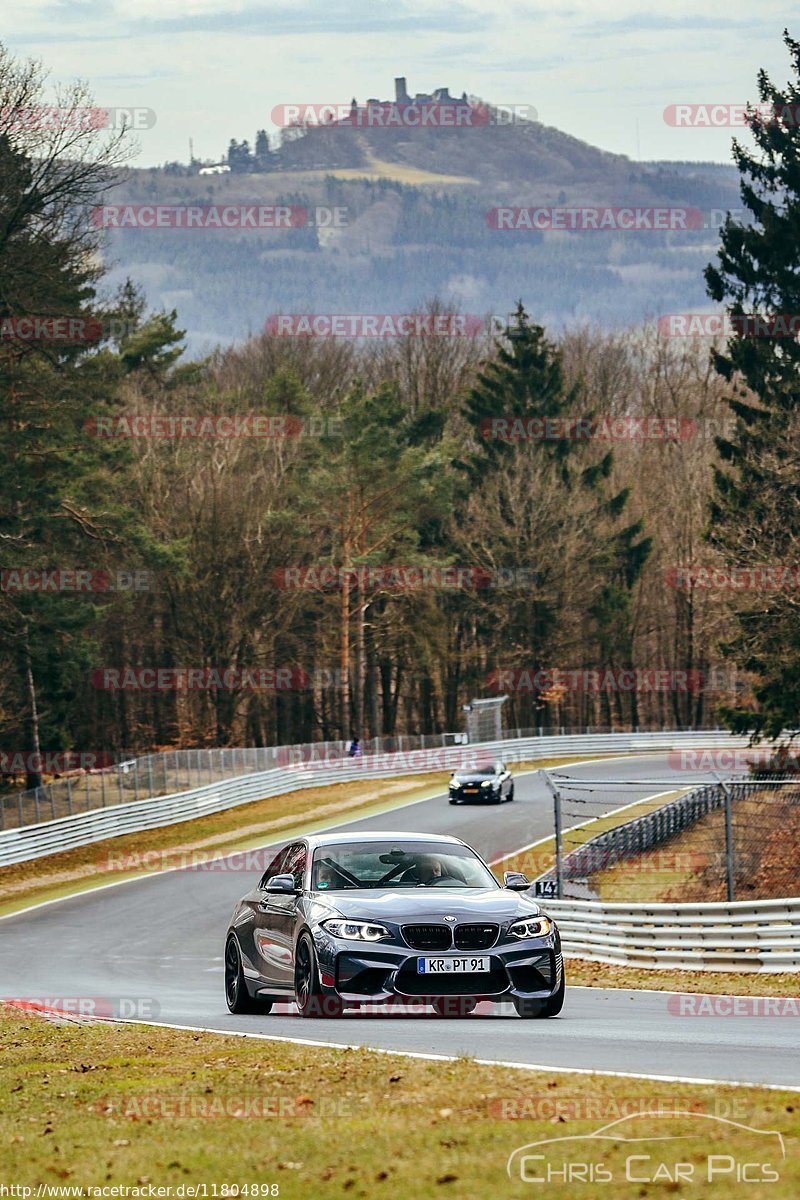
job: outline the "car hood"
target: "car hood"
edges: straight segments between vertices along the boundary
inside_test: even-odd
[[[336,908],[342,916],[357,919],[382,919],[400,923],[415,922],[442,921],[445,915],[454,916],[457,922],[468,921],[489,921],[502,922],[513,918],[538,915],[541,910],[536,902],[522,893],[515,893],[502,889],[416,888],[362,890],[357,893],[331,893],[325,896],[326,903]]]
[[[484,781],[497,779],[493,772],[460,772],[450,781],[455,784],[478,784]]]

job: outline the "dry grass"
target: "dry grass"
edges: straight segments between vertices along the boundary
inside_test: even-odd
[[[375,181],[387,179],[411,186],[462,186],[467,185],[478,186],[480,181],[474,177],[433,173],[404,163],[381,160],[368,152],[366,168],[334,168],[318,170],[289,170],[274,174],[274,179],[283,182],[297,183],[322,181],[326,176],[331,176],[344,180],[364,180]]]
[[[639,968],[605,964],[583,959],[569,957],[566,961],[567,984],[605,988],[660,990],[699,994],[762,996],[797,996],[800,989],[800,975],[789,973],[759,973]]]
[[[599,1127],[634,1112],[698,1115],[637,1118],[637,1135],[649,1138],[636,1152],[657,1155],[653,1162],[689,1162],[705,1173],[708,1154],[733,1155],[737,1161],[774,1161],[780,1180],[750,1194],[788,1200],[800,1194],[800,1161],[791,1148],[800,1131],[796,1093],[520,1071],[469,1062],[430,1062],[362,1050],[332,1049],[128,1025],[63,1026],[0,1008],[0,1145],[3,1151],[3,1183],[29,1187],[144,1187],[187,1187],[205,1184],[211,1197],[214,1186],[274,1185],[282,1200],[391,1197],[419,1200],[441,1195],[467,1200],[538,1195],[530,1185],[505,1174],[509,1153],[531,1141],[581,1135],[576,1154],[613,1172],[614,1185],[596,1189],[556,1180],[546,1187],[551,1200],[607,1195],[615,1200],[665,1195],[699,1195],[730,1198],[730,1175],[683,1190],[664,1184],[645,1186],[625,1181],[629,1145],[586,1141]],[[773,1137],[748,1133],[715,1117],[760,1130],[778,1130],[788,1141],[787,1158],[778,1158]],[[673,1145],[649,1139],[681,1131],[689,1136]],[[544,1149],[559,1163],[565,1152],[558,1146]]]

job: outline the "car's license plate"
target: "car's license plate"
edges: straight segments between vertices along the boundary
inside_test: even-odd
[[[477,794],[479,789],[475,788],[464,788],[463,790],[465,794]]]
[[[443,957],[439,958],[421,957],[417,958],[417,969],[419,974],[471,973],[490,972],[490,960],[489,956],[477,957],[458,956],[460,957]]]

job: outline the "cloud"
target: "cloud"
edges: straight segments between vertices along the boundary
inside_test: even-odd
[[[454,34],[483,31],[494,21],[491,15],[456,4],[414,5],[386,0],[360,0],[356,3],[329,4],[322,0],[301,4],[268,4],[260,3],[221,7],[216,3],[171,3],[167,10],[163,4],[137,4],[137,16],[131,20],[130,10],[119,5],[112,9],[100,0],[59,0],[38,8],[43,19],[40,29],[31,31],[27,38],[31,43],[103,41],[188,34],[217,34],[273,37],[300,34],[352,35],[442,32]]]

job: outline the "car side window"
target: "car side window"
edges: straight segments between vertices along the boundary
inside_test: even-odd
[[[307,856],[307,850],[304,843],[296,843],[289,847],[286,860],[283,867],[284,873],[292,874],[295,887],[299,889],[303,887]]]
[[[293,847],[283,847],[274,858],[268,866],[259,883],[259,889],[264,889],[269,879],[275,875],[281,874],[288,852]]]

